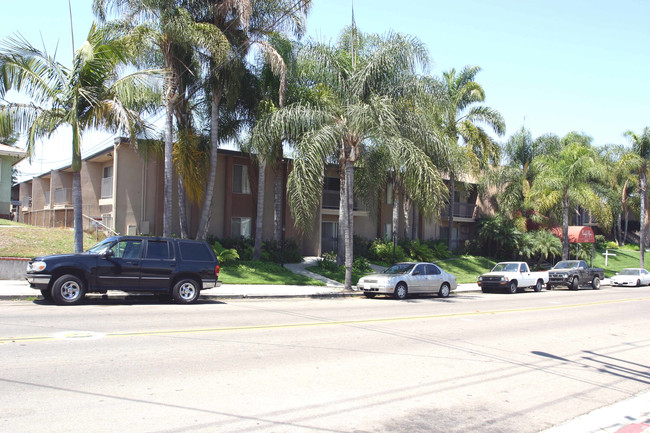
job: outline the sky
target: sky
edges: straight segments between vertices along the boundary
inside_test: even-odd
[[[501,113],[506,123],[504,141],[523,126],[535,137],[548,133],[562,136],[572,131],[587,133],[598,146],[629,143],[623,134],[627,129],[639,133],[650,124],[650,87],[647,83],[650,72],[650,26],[646,25],[650,12],[650,0],[466,0],[462,1],[418,0],[354,0],[354,15],[357,26],[362,32],[384,34],[390,31],[405,33],[418,38],[427,46],[432,61],[428,73],[438,76],[452,68],[459,70],[468,64],[482,67],[475,80],[483,86],[486,96],[485,104]],[[0,39],[20,33],[37,47],[57,52],[57,58],[66,65],[71,59],[71,45],[68,0],[0,0],[3,16]],[[351,22],[352,0],[315,0],[307,24],[307,38],[334,43],[343,28]],[[23,162],[18,167],[25,177],[70,163],[71,149],[69,135],[64,132],[37,147],[32,163]],[[90,0],[71,0],[76,48],[81,45],[93,20]],[[107,134],[91,133],[84,136],[83,153],[88,154],[112,142]]]

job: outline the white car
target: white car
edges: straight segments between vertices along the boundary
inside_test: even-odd
[[[650,272],[644,269],[640,268],[626,268],[621,271],[611,278],[611,282],[613,286],[633,286],[650,285]]]
[[[438,266],[432,263],[409,262],[396,264],[388,268],[381,273],[368,275],[360,279],[357,284],[358,289],[363,290],[365,297],[372,298],[379,294],[393,295],[396,299],[405,299],[410,294],[437,293],[439,297],[448,297],[451,291],[457,289],[457,284],[455,276],[444,271]]]

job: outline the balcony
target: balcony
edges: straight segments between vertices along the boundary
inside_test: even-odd
[[[105,199],[112,198],[113,196],[113,178],[112,176],[110,177],[106,177],[102,179],[101,186],[101,199]]]
[[[322,209],[331,209],[338,210],[340,203],[340,192],[332,190],[323,190],[322,199]],[[362,211],[366,209],[355,199],[354,202],[354,211]]]
[[[55,190],[54,205],[63,205],[72,203],[72,188],[61,188]]]
[[[455,202],[457,203],[453,203],[453,216],[456,218],[461,218],[474,219],[474,213],[476,206],[475,204],[469,203]],[[441,216],[443,217],[449,217],[449,205],[442,209]]]

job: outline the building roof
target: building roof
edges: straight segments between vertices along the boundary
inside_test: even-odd
[[[17,163],[26,157],[27,157],[27,152],[19,148],[14,147],[6,145],[0,143],[0,156],[8,156],[16,158],[16,160],[14,164]]]

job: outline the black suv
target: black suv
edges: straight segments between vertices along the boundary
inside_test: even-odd
[[[151,237],[117,236],[108,238],[81,254],[55,255],[34,258],[28,262],[26,278],[31,287],[40,290],[44,298],[60,305],[67,305],[77,303],[89,292],[106,293],[107,290],[118,290],[130,292],[150,292],[162,294],[170,294],[175,301],[181,303],[190,303],[198,299],[201,290],[221,286],[218,280],[219,264],[214,253],[207,243],[200,241]]]

